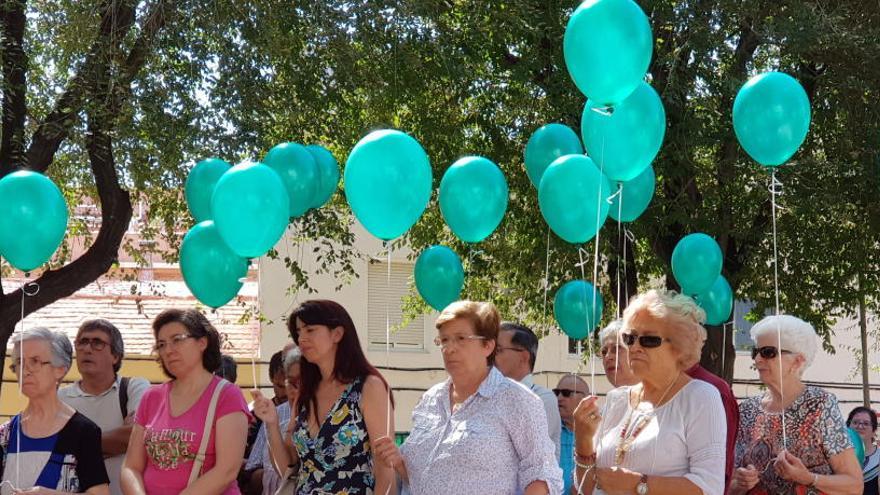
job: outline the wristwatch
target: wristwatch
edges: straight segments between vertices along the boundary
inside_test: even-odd
[[[642,474],[639,482],[636,488],[637,495],[648,495],[648,478],[647,474]]]

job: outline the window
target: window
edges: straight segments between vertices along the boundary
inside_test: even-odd
[[[401,349],[424,350],[424,317],[420,315],[412,320],[403,328],[395,329],[401,324],[403,317],[402,305],[403,299],[409,292],[409,280],[412,274],[413,264],[392,262],[389,285],[388,262],[374,261],[369,263],[368,272],[368,342],[371,347],[384,348],[386,344],[386,321],[391,326],[389,347],[393,349]]]

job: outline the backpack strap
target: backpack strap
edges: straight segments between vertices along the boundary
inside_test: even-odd
[[[213,426],[216,413],[216,407],[222,390],[229,382],[222,378],[215,387],[207,413],[202,437],[198,452],[194,460],[193,467],[190,474],[187,487],[191,486],[201,474],[201,470],[203,465],[208,444]]]
[[[118,391],[119,399],[119,403],[123,421],[128,417],[128,412],[127,408],[128,402],[128,391],[129,377],[121,377]]]

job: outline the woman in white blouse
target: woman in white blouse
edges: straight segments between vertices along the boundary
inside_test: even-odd
[[[547,435],[547,420],[541,400],[522,385],[506,378],[492,366],[501,319],[492,303],[459,301],[445,308],[436,322],[438,333],[435,343],[441,350],[448,379],[427,391],[413,412],[411,434],[399,450],[390,438],[380,438],[373,443],[375,459],[394,468],[402,482],[402,489],[414,495],[459,495],[463,493],[478,493],[482,495],[539,494],[560,494],[562,489],[561,471],[556,461],[554,445]]]
[[[638,385],[616,388],[610,392],[600,415],[595,396],[584,399],[575,411],[576,486],[580,485],[581,493],[690,494],[719,495],[724,494],[725,472],[726,418],[719,393],[711,384],[689,378],[685,371],[698,362],[706,333],[701,325],[706,315],[689,297],[670,291],[652,290],[635,298],[625,310],[621,338],[629,348],[628,357],[633,372],[639,380]]]

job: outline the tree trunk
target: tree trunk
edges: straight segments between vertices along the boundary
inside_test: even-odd
[[[861,364],[862,380],[863,402],[865,407],[871,408],[870,385],[869,377],[868,356],[867,326],[866,315],[865,295],[861,289],[862,285],[860,273],[858,282],[859,300],[859,320],[861,347],[861,355],[860,360]]]
[[[701,358],[701,365],[709,371],[730,383],[732,382],[736,355],[732,340],[733,333],[729,324],[716,326],[714,325],[705,325],[707,333],[707,339],[704,345]]]

